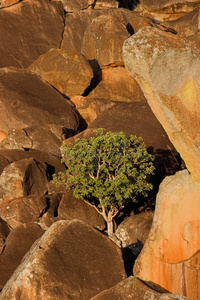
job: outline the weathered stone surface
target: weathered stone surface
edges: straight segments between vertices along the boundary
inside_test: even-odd
[[[98,98],[86,97],[80,96],[76,96],[71,98],[71,101],[75,104],[76,108],[85,121],[86,121],[87,125],[90,125],[97,117],[97,116],[105,110],[113,106],[114,104],[112,101],[104,99]]]
[[[113,68],[103,69],[96,77],[96,81],[100,83],[90,92],[88,96],[90,97],[103,99],[107,99],[112,101],[125,102],[146,101],[140,87],[134,78],[132,78],[126,69],[122,67],[117,67]]]
[[[7,283],[1,293],[1,299],[11,299],[20,295],[20,299],[23,300],[32,298],[37,299],[61,299],[65,300],[70,299],[88,299],[100,292],[115,285],[121,280],[125,279],[125,275],[122,261],[120,251],[109,239],[91,227],[79,221],[75,220],[73,221],[59,221],[53,224],[49,229],[32,247],[23,260],[21,264]]]
[[[14,5],[5,9],[0,9],[0,38],[1,42],[0,47],[0,67],[12,66],[17,67],[27,67],[42,54],[53,48],[59,48],[62,38],[62,34],[64,27],[64,19],[62,6],[59,2],[43,0],[27,0],[25,1],[21,1],[18,5]]]
[[[116,285],[107,290],[106,290],[95,296],[90,299],[93,300],[114,300],[112,299],[119,300],[134,300],[138,299],[139,300],[143,299],[154,300],[159,300],[161,295],[160,293],[155,291],[148,287],[146,285],[136,278],[132,276],[131,276],[125,280],[120,282]]]
[[[0,177],[0,203],[6,200],[11,200],[17,198],[24,197],[30,195],[37,195],[44,194],[47,189],[47,166],[40,162],[35,161],[32,157],[28,159],[25,159],[12,163],[5,168]]]
[[[73,197],[73,193],[72,191],[68,191],[63,195],[62,199],[58,208],[58,216],[63,219],[68,219],[68,218],[81,220],[83,222],[91,226],[98,228],[102,230],[105,229],[105,222],[102,216],[92,207],[83,200],[81,199],[77,199]]]
[[[61,125],[64,129],[75,133],[79,125],[79,117],[69,101],[56,91],[51,86],[44,82],[36,75],[21,69],[13,68],[5,68],[0,70],[0,103],[1,107],[0,114],[0,129],[7,133],[9,129],[18,128],[24,129],[22,128],[37,126],[45,124],[50,124]]]
[[[192,174],[196,181],[200,183],[200,154],[199,150],[200,138],[199,132],[200,124],[200,103],[199,99],[200,89],[200,72],[200,50],[187,40],[175,35],[161,31],[155,28],[145,27],[124,42],[124,54],[123,56],[126,67],[131,74],[139,83],[155,115],[162,125],[167,133],[170,139],[184,160],[188,169]]]
[[[11,200],[3,201],[0,205],[1,215],[4,220],[8,223],[10,227],[15,228],[18,226],[22,225],[25,223],[33,222],[37,220],[47,208],[48,206],[46,199],[38,196],[27,196],[29,197],[25,197]]]
[[[72,14],[67,14],[65,20],[65,28],[63,36],[62,44],[61,45],[61,49],[68,49],[78,51],[80,52],[84,33],[88,26],[91,24],[92,20],[102,15],[110,15],[118,19],[118,21],[122,23],[123,23],[126,27],[129,22],[130,19],[134,16],[134,12],[131,11],[126,9],[121,8],[119,9],[104,9],[84,10],[76,12]]]
[[[61,1],[66,12],[73,12],[90,8],[94,5],[95,1],[96,0],[80,0],[76,1],[72,0],[61,0]]]
[[[125,219],[118,227],[116,231],[116,234],[117,238],[121,240],[122,242],[123,247],[133,243],[137,243],[137,240],[139,240],[144,244],[147,237],[151,228],[152,223],[153,219],[153,212],[149,211],[145,212],[142,212],[136,215],[133,215]]]
[[[80,53],[76,51],[69,50],[51,49],[46,53],[38,58],[28,69],[42,77],[46,81],[53,86],[59,91],[64,94],[70,98],[75,95],[82,95],[86,89],[90,84],[91,80],[93,77],[93,71],[89,63],[85,57]]]
[[[200,192],[188,171],[184,170],[179,172],[172,176],[166,177],[160,186],[156,201],[156,208],[152,228],[141,253],[137,259],[134,268],[134,275],[143,280],[157,284],[169,291],[173,293],[183,294],[192,300],[197,300],[200,296],[199,288],[200,283],[199,278],[200,266],[199,262],[200,256],[199,238],[200,226]]]
[[[20,264],[23,257],[27,252],[35,241],[36,240],[41,237],[44,232],[37,224],[33,223],[30,223],[19,226],[10,233],[7,238],[5,244],[4,250],[0,257],[1,274],[0,279],[0,288],[1,290],[15,270]],[[0,295],[0,299],[2,299],[1,294]]]
[[[16,4],[20,2],[20,0],[1,0],[0,3],[0,8],[3,8],[8,7],[12,5]]]
[[[95,3],[94,9],[103,9],[118,8],[119,6],[119,2],[114,0],[96,0]]]
[[[83,41],[82,42],[81,53],[90,61],[96,60],[101,68],[110,65],[116,66],[123,65],[122,56],[122,46],[125,39],[128,38],[129,34],[127,30],[125,25],[112,16],[108,16],[102,15],[92,20],[91,24],[87,28],[84,33]]]

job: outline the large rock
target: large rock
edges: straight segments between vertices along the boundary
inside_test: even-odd
[[[109,15],[114,17],[126,27],[129,22],[130,19],[134,16],[134,12],[131,11],[126,9],[96,9],[92,10],[86,10],[75,12],[72,14],[67,14],[65,20],[65,28],[63,36],[62,44],[61,45],[61,49],[69,49],[81,52],[81,47],[84,34],[85,31],[90,24],[91,24],[92,20],[102,15]]]
[[[28,223],[30,224],[26,224],[19,226],[10,233],[7,238],[5,244],[4,249],[0,256],[1,273],[0,280],[0,289],[2,289],[15,270],[20,264],[23,257],[28,251],[32,245],[35,241],[36,240],[41,237],[44,232],[40,227],[40,226],[34,223]],[[0,295],[0,299],[1,297],[1,293]]]
[[[46,53],[38,58],[28,69],[42,77],[46,81],[53,86],[59,91],[64,94],[70,98],[75,95],[82,95],[86,89],[90,84],[91,80],[93,77],[93,71],[89,63],[85,57],[76,51],[55,49],[51,49]]]
[[[5,168],[0,177],[0,203],[7,200],[12,200],[12,199],[24,197],[30,195],[37,195],[44,194],[47,189],[47,184],[48,180],[47,175],[47,166],[43,163],[35,161],[32,157],[28,159],[25,159],[12,163]]]
[[[5,9],[0,9],[0,38],[1,42],[0,47],[0,67],[10,66],[21,67],[27,67],[42,54],[53,48],[59,48],[62,38],[62,34],[64,27],[64,17],[62,5],[58,2],[45,0],[25,0],[27,1],[22,1],[17,5],[12,6]]]
[[[85,200],[74,198],[73,196],[73,192],[71,191],[67,191],[69,192],[65,192],[59,205],[58,210],[58,214],[59,218],[64,219],[69,219],[69,217],[72,219],[77,219],[89,225],[100,229],[101,230],[105,229],[105,222],[103,218],[96,210],[96,209],[91,206],[84,201]]]
[[[200,138],[199,130],[200,126],[200,103],[199,99],[200,91],[200,51],[196,46],[185,39],[175,35],[161,31],[155,28],[146,27],[125,41],[123,49],[123,56],[126,67],[130,73],[139,83],[155,115],[162,125],[167,133],[170,139],[184,160],[188,169],[192,174],[196,181],[200,183],[200,154],[199,152]]]
[[[140,87],[134,78],[132,78],[126,69],[122,67],[117,67],[113,68],[103,69],[95,78],[98,85],[90,92],[88,96],[94,98],[105,99],[113,101],[122,102],[146,101]]]
[[[151,228],[153,217],[153,212],[149,211],[145,211],[147,212],[143,212],[136,214],[138,215],[133,215],[125,219],[118,227],[116,231],[116,235],[118,239],[122,241],[122,244],[124,247],[134,243],[137,243],[137,240],[139,240],[144,244]]]
[[[0,70],[0,103],[1,107],[0,114],[0,130],[7,132],[11,129],[16,128],[24,129],[23,128],[49,124],[61,125],[64,131],[65,130],[71,131],[71,133],[75,133],[79,126],[79,118],[75,110],[72,106],[72,104],[48,84],[44,82],[36,75],[21,69],[13,68],[5,68]]]
[[[48,203],[45,198],[44,198],[37,196],[30,196],[26,197],[21,198],[4,201],[0,204],[1,215],[3,219],[8,223],[11,228],[15,228],[26,223],[33,222],[37,221],[37,220],[45,211],[48,207]]]
[[[61,1],[66,12],[73,12],[86,9],[90,8],[94,5],[95,1],[96,0],[80,0],[76,1],[72,0],[61,0]]]
[[[173,293],[181,293],[185,295],[191,300],[197,300],[200,296],[200,292],[198,287],[200,284],[200,247],[199,243],[200,221],[200,192],[188,171],[184,170],[179,172],[172,176],[166,177],[160,186],[156,201],[156,208],[152,228],[141,253],[136,262],[134,268],[134,275],[143,280],[157,284],[169,291]]]
[[[125,25],[112,16],[107,16],[103,15],[94,19],[85,31],[82,43],[81,52],[89,61],[97,61],[99,66],[102,68],[109,65],[117,66],[118,65],[123,65],[122,56],[122,46],[124,41],[129,35]]]
[[[120,251],[108,238],[89,226],[79,221],[75,220],[73,221],[59,221],[53,224],[50,228],[32,247],[23,260],[21,264],[7,283],[1,293],[0,299],[6,300],[18,297],[22,300],[33,299],[61,299],[66,300],[88,299],[100,292],[113,286],[126,277],[121,256]]]

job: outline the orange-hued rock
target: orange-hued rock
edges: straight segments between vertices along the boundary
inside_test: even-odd
[[[156,201],[156,208],[152,227],[142,251],[135,264],[134,269],[134,275],[145,281],[152,282],[161,286],[172,293],[182,293],[187,296],[190,300],[198,300],[200,297],[200,291],[198,287],[200,284],[200,246],[199,242],[200,230],[200,192],[191,176],[186,169],[178,172],[174,175],[165,178],[160,186]]]
[[[119,65],[123,65],[122,56],[122,46],[125,39],[128,38],[129,34],[127,30],[125,25],[116,18],[112,16],[102,15],[92,20],[91,24],[88,26],[84,33],[83,41],[82,42],[81,53],[90,61],[96,60],[101,68],[110,65],[118,66]]]
[[[75,104],[76,108],[80,114],[87,124],[88,125],[89,125],[96,119],[98,115],[108,108],[113,106],[114,104],[112,101],[105,99],[79,96],[75,96],[70,99],[74,104]]]
[[[40,239],[35,242],[24,258],[21,264],[16,270],[3,289],[1,293],[0,299],[8,300],[20,297],[21,300],[34,299],[44,299],[81,300],[88,299],[104,290],[116,285],[120,281],[126,278],[120,249],[107,237],[91,227],[78,220],[68,221],[62,220],[53,224],[44,234]]]
[[[51,49],[45,54],[40,56],[37,60],[32,63],[28,69],[40,76],[44,80],[53,86],[59,91],[69,97],[76,95],[82,95],[86,89],[90,84],[91,80],[93,77],[93,71],[89,63],[85,57],[80,53],[76,51],[55,49]]]
[[[88,96],[90,97],[110,100],[112,101],[125,102],[146,101],[139,85],[134,78],[132,78],[127,70],[123,67],[117,67],[113,68],[103,69],[96,77],[97,82],[100,81],[96,87],[90,92]]]
[[[20,1],[19,4],[0,9],[0,53],[0,67],[13,66],[22,68],[27,67],[42,54],[53,48],[59,48],[62,38],[62,33],[64,29],[64,13],[62,5],[60,1],[34,0],[27,0],[25,1]],[[11,2],[11,0],[0,1],[2,5]]]
[[[16,4],[20,2],[20,0],[1,0],[0,3],[0,8],[3,8],[8,7],[12,5]]]
[[[164,128],[173,144],[184,160],[188,169],[197,182],[200,183],[200,100],[200,50],[191,42],[176,35],[161,31],[156,28],[145,27],[125,41],[123,49],[123,56],[126,67],[132,76],[137,80],[141,87],[153,112]]]

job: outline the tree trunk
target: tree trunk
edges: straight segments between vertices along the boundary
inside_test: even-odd
[[[107,228],[108,236],[112,236],[114,233],[114,229],[113,218],[108,218],[107,223]]]

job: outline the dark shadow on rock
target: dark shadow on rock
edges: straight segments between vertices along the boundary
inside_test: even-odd
[[[122,253],[122,258],[123,256],[125,270],[128,277],[133,275],[133,267],[136,259],[140,253],[143,247],[143,244],[138,238],[137,242],[126,246],[121,249]]]
[[[83,96],[85,97],[88,96],[91,91],[96,88],[96,87],[102,80],[102,74],[101,69],[99,65],[97,60],[95,59],[91,60],[88,60],[90,65],[91,66],[93,70],[93,74],[94,76],[91,81],[89,86],[86,89],[82,95]]]
[[[135,33],[134,30],[134,29],[130,23],[129,22],[126,26],[126,28],[129,34],[132,35]]]
[[[132,10],[133,10],[137,7],[140,2],[139,0],[117,0],[119,3],[119,8],[126,8]]]

